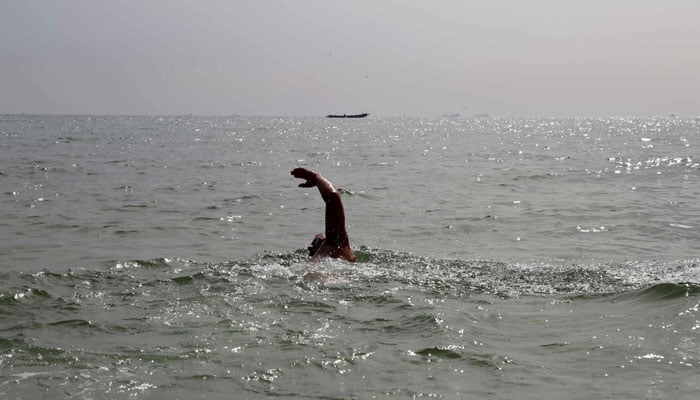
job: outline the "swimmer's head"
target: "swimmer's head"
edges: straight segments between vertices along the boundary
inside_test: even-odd
[[[317,234],[312,241],[310,246],[307,248],[309,251],[309,255],[311,256],[315,255],[318,250],[321,246],[325,240],[325,236],[322,234]]]

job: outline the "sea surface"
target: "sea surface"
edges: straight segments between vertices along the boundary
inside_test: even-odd
[[[0,399],[367,399],[697,399],[700,386],[700,118],[684,117],[535,119],[370,117],[362,119],[164,116],[66,116],[0,115]],[[341,191],[356,264],[332,260],[310,263],[305,249],[315,234],[323,231],[324,204],[315,188],[300,188],[289,172],[298,165],[310,168],[330,179]]]

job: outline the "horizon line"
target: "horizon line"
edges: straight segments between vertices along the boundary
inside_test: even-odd
[[[475,113],[468,115],[447,115],[450,113],[436,114],[406,114],[396,115],[369,114],[369,120],[373,117],[388,118],[431,118],[452,119],[456,120],[463,119],[493,118],[506,119],[575,119],[598,118],[699,118],[700,114],[693,115],[675,114],[630,114],[626,115],[622,114],[598,115],[589,114],[585,115],[542,115],[538,116],[514,115],[507,116],[503,115],[487,113]],[[215,118],[321,118],[326,119],[327,114],[321,115],[287,115],[281,114],[277,115],[269,114],[241,114],[235,113],[227,114],[204,114],[192,113],[162,114],[138,113],[134,114],[110,113],[61,113],[7,112],[9,113],[0,112],[0,116],[48,116],[81,117],[197,117],[202,118],[206,117]]]

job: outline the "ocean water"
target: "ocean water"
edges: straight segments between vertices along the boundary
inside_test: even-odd
[[[370,118],[354,120],[316,118],[43,116],[0,115],[0,398],[15,399],[227,399],[288,398],[359,399],[468,398],[491,399],[696,399],[700,384],[700,118],[678,117],[550,119],[478,118]],[[323,227],[323,203],[315,189],[303,189],[289,173],[296,165],[314,169],[333,181],[342,193],[350,237],[359,262],[352,264],[331,260],[310,264],[304,248]]]

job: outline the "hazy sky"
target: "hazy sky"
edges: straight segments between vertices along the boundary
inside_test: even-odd
[[[0,0],[0,113],[272,115],[319,115],[368,111],[376,115],[439,115],[452,111],[467,116],[477,113],[506,116],[700,115],[700,0],[685,0],[319,0],[179,1],[171,0]]]

